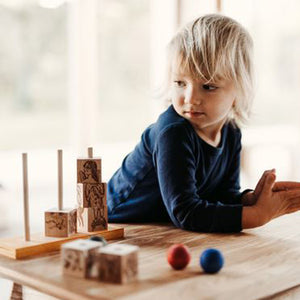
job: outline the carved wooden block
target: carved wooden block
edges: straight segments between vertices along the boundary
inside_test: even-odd
[[[134,245],[124,244],[110,244],[100,249],[98,254],[99,268],[99,276],[100,280],[108,282],[119,283],[124,283],[129,282],[135,279],[137,275],[138,271],[138,253],[139,247]]]
[[[93,267],[96,263],[96,255],[98,251],[104,245],[100,242],[93,241],[89,240],[79,239],[74,241],[66,243],[61,246],[61,253],[63,272],[65,274],[83,278],[89,278],[94,277],[97,273],[93,276]]]
[[[101,183],[101,159],[99,158],[92,158],[88,159],[77,159],[77,183]]]
[[[78,183],[77,186],[77,202],[79,207],[102,207],[107,205],[107,197],[106,199],[107,191],[107,184],[105,183],[98,183],[92,184]]]
[[[104,230],[107,230],[108,224],[107,210],[107,206],[102,206],[104,207],[87,207],[89,208],[79,207],[77,209],[77,228],[78,232],[92,232]]]
[[[77,232],[77,210],[75,209],[66,209],[68,208],[61,210],[55,209],[51,209],[47,211],[45,211],[45,236],[54,237],[68,237],[68,236]]]

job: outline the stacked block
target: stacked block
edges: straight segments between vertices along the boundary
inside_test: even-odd
[[[52,209],[45,211],[45,236],[54,237],[68,237],[68,236],[77,232],[77,210],[75,209],[66,209],[68,208],[60,210],[58,209]]]
[[[95,263],[97,252],[104,244],[99,242],[88,240],[79,239],[65,244],[61,245],[61,253],[62,261],[63,273],[77,277],[84,278],[90,278],[94,277],[93,274],[93,268],[95,265]]]
[[[102,281],[116,283],[125,283],[133,281],[136,277],[138,272],[138,253],[139,247],[134,245],[124,244],[111,244],[99,249],[98,255],[99,279]]]
[[[92,232],[104,230],[107,230],[107,201],[106,197],[107,193],[107,187],[106,183],[102,182],[101,169],[101,158],[89,158],[85,159],[77,159],[77,200],[78,204],[77,213],[77,230],[80,232]]]

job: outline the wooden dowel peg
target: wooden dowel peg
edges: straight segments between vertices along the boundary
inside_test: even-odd
[[[24,212],[24,221],[25,237],[25,241],[30,241],[30,234],[29,215],[29,214],[28,193],[28,176],[27,157],[27,153],[23,153],[22,155],[23,169],[23,196],[24,202],[23,200]]]
[[[221,13],[222,11],[222,0],[216,0],[216,11],[217,13]]]
[[[58,209],[61,210],[63,209],[63,168],[62,163],[63,157],[63,153],[61,149],[59,149],[58,152]]]
[[[93,148],[92,147],[88,147],[88,158],[93,158]]]

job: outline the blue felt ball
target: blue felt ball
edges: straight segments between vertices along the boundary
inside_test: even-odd
[[[200,260],[200,264],[203,269],[206,273],[215,273],[217,272],[223,267],[224,263],[224,258],[222,254],[219,250],[211,248],[210,249],[206,249],[201,255]]]
[[[101,236],[99,236],[93,235],[95,236],[91,236],[89,239],[93,241],[102,242],[102,243],[104,246],[107,245],[107,242],[105,238]]]

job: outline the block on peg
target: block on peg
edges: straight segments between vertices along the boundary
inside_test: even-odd
[[[139,247],[134,245],[124,244],[110,244],[100,249],[98,254],[97,261],[99,261],[99,276],[100,280],[107,282],[120,283],[124,283],[132,281],[136,278],[138,271],[138,253]]]
[[[66,243],[61,246],[61,254],[63,273],[77,277],[84,278],[88,278],[97,277],[97,269],[95,274],[93,274],[93,268],[96,263],[96,255],[101,247],[103,247],[103,243],[98,242],[90,240],[80,239]]]
[[[45,236],[54,237],[68,237],[68,236],[77,232],[77,210],[75,209],[71,209],[65,208],[67,209],[59,210],[54,208],[49,210],[45,211]]]
[[[90,158],[88,159],[77,159],[77,183],[101,183],[101,158]]]
[[[107,205],[107,184],[105,183],[98,183],[92,184],[78,183],[77,186],[77,198],[78,206],[81,207],[102,207]]]
[[[102,207],[87,207],[89,208],[79,207],[77,209],[77,228],[78,232],[94,232],[96,231],[107,230],[108,226],[107,207],[108,206],[104,206]]]

